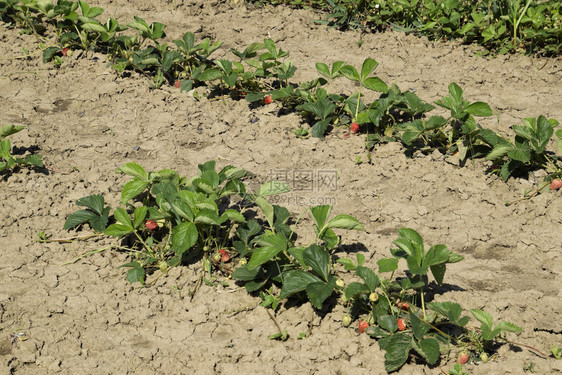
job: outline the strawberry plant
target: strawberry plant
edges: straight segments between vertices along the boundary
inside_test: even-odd
[[[462,308],[458,303],[444,302],[425,302],[424,291],[428,284],[427,275],[430,271],[438,284],[442,284],[447,264],[462,261],[462,256],[448,250],[445,245],[435,245],[425,252],[422,237],[412,229],[404,228],[399,230],[399,236],[394,242],[398,249],[391,249],[392,258],[384,258],[377,261],[380,273],[392,272],[389,279],[380,276],[374,271],[363,265],[365,259],[362,254],[357,254],[357,262],[347,258],[338,260],[348,271],[354,271],[361,281],[350,282],[344,290],[341,297],[353,317],[361,316],[364,322],[369,319],[374,323],[364,330],[369,335],[378,340],[379,345],[385,352],[385,369],[389,372],[396,371],[404,365],[413,351],[430,364],[435,365],[441,356],[450,350],[450,345],[483,356],[492,348],[491,344],[496,340],[507,340],[502,335],[508,332],[521,332],[520,328],[510,323],[502,322],[494,325],[491,315],[481,310],[471,310],[472,315],[481,323],[480,329],[472,329],[467,326],[470,318],[462,315]],[[405,258],[408,269],[406,276],[400,279],[393,279],[394,274],[398,269],[398,261]]]
[[[256,224],[249,225],[245,228],[241,228],[239,237],[243,240],[235,244],[240,255],[248,258],[247,264],[234,270],[232,277],[245,283],[247,291],[251,292],[275,285],[281,287],[279,296],[281,300],[294,295],[309,301],[317,309],[321,309],[325,300],[332,295],[337,288],[337,278],[333,272],[331,251],[338,245],[339,240],[333,229],[364,230],[363,226],[353,217],[341,214],[329,219],[332,207],[328,205],[309,207],[314,221],[315,238],[307,245],[298,247],[295,243],[294,232],[287,226],[288,212],[280,207],[274,206],[274,214],[269,221],[269,230],[260,233]]]
[[[494,162],[500,169],[499,173],[504,181],[514,174],[522,174],[537,169],[545,169],[549,175],[548,180],[562,177],[562,167],[560,163],[561,156],[554,152],[548,152],[547,147],[554,134],[554,128],[559,124],[557,120],[553,119],[546,119],[543,115],[536,118],[527,118],[523,120],[524,126],[513,125],[512,128],[516,135],[514,141],[511,142],[496,134],[489,131],[483,132],[481,138],[493,148],[486,156],[486,159]],[[562,138],[562,131],[558,131],[556,134],[559,140],[559,149]]]
[[[77,200],[76,204],[87,207],[70,215],[65,222],[64,229],[70,229],[87,223],[95,231],[121,240],[121,244],[115,246],[116,249],[128,251],[133,257],[132,261],[121,266],[130,268],[127,277],[130,282],[146,283],[146,276],[158,269],[164,274],[170,268],[178,265],[186,258],[201,257],[206,271],[211,272],[214,264],[224,272],[229,270],[222,266],[232,258],[228,250],[232,245],[231,235],[235,227],[246,222],[244,214],[248,208],[244,201],[253,202],[264,209],[264,215],[269,218],[271,206],[265,199],[267,195],[278,194],[287,190],[286,186],[280,183],[263,185],[257,194],[247,193],[242,178],[251,175],[248,171],[230,166],[225,167],[219,172],[215,172],[215,162],[211,161],[199,166],[200,174],[189,180],[179,176],[175,171],[167,169],[148,173],[137,163],[128,163],[117,170],[132,177],[123,187],[121,194],[122,207],[116,207],[110,217],[110,207],[104,205],[104,198],[100,195],[94,195]],[[219,259],[213,263],[211,249],[218,249]],[[239,203],[231,200],[236,194],[239,198]]]
[[[349,97],[347,101],[347,106],[348,110],[352,115],[354,119],[357,119],[360,108],[364,107],[361,101],[363,87],[373,91],[385,93],[388,91],[388,86],[379,78],[370,76],[379,64],[373,58],[368,58],[363,61],[360,73],[351,65],[344,65],[339,70],[343,76],[354,82],[359,83],[359,89],[357,93]]]
[[[11,172],[20,167],[29,167],[34,168],[39,167],[43,167],[43,164],[41,156],[37,154],[31,154],[27,155],[23,158],[14,156],[12,146],[10,141],[7,137],[24,129],[24,126],[8,125],[6,126],[0,127],[0,173]]]
[[[455,83],[451,83],[448,88],[450,95],[435,102],[437,105],[450,110],[450,117],[447,119],[441,116],[433,116],[428,119],[417,119],[400,125],[399,129],[403,131],[401,138],[402,142],[409,147],[429,147],[429,149],[437,149],[444,153],[451,153],[458,152],[461,163],[467,158],[481,156],[478,146],[482,144],[478,137],[482,128],[476,122],[473,116],[492,116],[492,111],[488,104],[481,102],[475,102],[471,103],[463,98],[464,91]],[[415,109],[417,103],[413,104]]]

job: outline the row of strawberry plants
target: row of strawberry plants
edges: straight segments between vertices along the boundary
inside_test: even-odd
[[[122,188],[120,206],[112,210],[101,195],[92,195],[77,200],[76,204],[84,207],[69,216],[64,225],[65,230],[87,225],[99,236],[115,237],[116,243],[93,253],[111,248],[129,253],[130,261],[120,266],[128,268],[127,277],[129,282],[150,286],[173,268],[185,263],[202,262],[202,277],[210,284],[222,275],[244,285],[248,293],[260,293],[262,306],[276,310],[285,299],[294,298],[310,303],[317,310],[332,309],[338,300],[347,311],[342,318],[342,324],[346,327],[358,319],[359,331],[369,334],[385,352],[385,367],[388,372],[398,370],[414,355],[421,356],[429,365],[436,365],[444,355],[452,351],[458,354],[459,363],[487,361],[494,355],[494,344],[508,341],[505,334],[522,332],[519,326],[506,322],[494,323],[490,313],[477,309],[469,310],[481,326],[471,328],[468,316],[462,316],[463,308],[459,303],[430,301],[426,295],[432,274],[435,283],[442,285],[447,264],[463,261],[463,257],[441,244],[435,245],[426,250],[422,237],[413,229],[399,229],[390,257],[378,260],[378,272],[364,265],[365,257],[359,252],[355,260],[334,257],[341,239],[336,230],[364,230],[363,224],[349,214],[332,215],[332,207],[328,205],[309,207],[299,217],[308,212],[313,219],[314,238],[306,241],[286,208],[270,203],[266,197],[288,192],[289,188],[281,182],[270,181],[263,184],[254,192],[250,191],[243,180],[252,175],[249,171],[229,165],[217,172],[215,162],[211,161],[200,165],[198,175],[188,179],[169,169],[148,173],[137,163],[128,163],[117,170],[132,177]],[[287,332],[280,330],[270,338],[288,339]],[[407,268],[400,273],[399,263],[403,259]],[[357,279],[345,284],[342,277]]]
[[[511,141],[478,124],[474,116],[492,116],[492,110],[485,102],[470,103],[464,99],[462,88],[453,82],[449,87],[449,95],[434,103],[450,111],[450,117],[435,116],[425,117],[435,106],[425,102],[411,91],[402,92],[395,84],[390,87],[379,78],[371,75],[379,63],[368,57],[359,70],[343,61],[335,61],[331,67],[321,61],[315,65],[320,76],[312,81],[295,84],[289,81],[298,68],[286,58],[289,54],[269,39],[251,44],[242,51],[230,49],[239,61],[211,60],[209,56],[223,44],[219,41],[213,43],[207,38],[197,44],[193,33],[187,32],[179,39],[173,40],[176,49],[157,41],[165,37],[164,24],[156,22],[149,24],[138,16],[125,27],[112,17],[103,24],[95,18],[102,14],[103,9],[90,6],[84,1],[59,0],[56,5],[50,2],[7,0],[0,0],[0,14],[13,20],[36,34],[51,26],[55,29],[56,40],[44,49],[44,61],[62,62],[61,56],[73,48],[108,52],[114,69],[121,73],[128,69],[138,70],[151,79],[155,89],[167,81],[180,87],[182,91],[189,91],[196,86],[208,86],[210,96],[228,94],[237,99],[244,98],[252,104],[277,102],[286,111],[298,111],[311,126],[310,130],[304,127],[294,130],[296,135],[322,137],[334,127],[349,126],[352,133],[366,133],[366,148],[371,149],[380,142],[400,141],[409,153],[418,150],[430,152],[436,149],[443,153],[458,153],[462,165],[469,159],[484,157],[493,162],[492,172],[498,173],[504,181],[513,175],[523,175],[533,170],[544,169],[549,173],[544,182],[558,181],[562,177],[561,156],[556,152],[562,149],[562,130],[557,131],[558,144],[555,150],[547,150],[559,121],[542,117],[524,119],[523,126],[514,125],[515,138]],[[329,83],[343,76],[359,86],[359,90],[350,96],[328,93]],[[370,103],[364,102],[365,90],[381,93],[380,98]],[[137,30],[139,35],[131,36],[119,34],[129,28]]]
[[[493,53],[521,52],[547,56],[556,56],[562,53],[562,19],[559,0],[536,1],[530,0],[494,0],[482,1],[448,0],[444,1],[432,0],[254,0],[250,2],[260,5],[270,4],[275,5],[283,4],[297,7],[316,8],[326,12],[325,19],[316,22],[341,29],[359,29],[363,32],[368,31],[379,31],[391,28],[403,32],[426,36],[433,39],[455,39],[467,43],[478,43]]]

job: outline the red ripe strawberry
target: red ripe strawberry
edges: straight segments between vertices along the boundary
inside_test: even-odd
[[[264,99],[264,104],[270,104],[274,101],[273,100],[271,95],[267,96]]]
[[[398,302],[397,305],[397,307],[403,310],[407,311],[409,308],[409,304],[405,302]]]
[[[68,54],[69,48],[67,47],[62,50],[62,55],[64,56],[68,56]]]
[[[353,134],[355,134],[359,132],[360,128],[359,124],[356,122],[355,122],[351,124],[350,132]]]
[[[181,81],[177,80],[174,82],[175,89],[176,88],[180,88],[181,86]]]
[[[359,329],[360,333],[364,333],[365,331],[365,329],[369,327],[369,323],[368,322],[364,320],[360,320],[359,323]]]
[[[463,353],[460,353],[457,359],[457,362],[462,365],[466,364],[467,363],[469,359],[469,355],[467,353],[461,352]]]
[[[156,221],[151,220],[147,220],[145,224],[146,229],[150,231],[156,230],[158,227],[158,223],[157,225]]]
[[[398,318],[397,320],[398,330],[400,331],[404,331],[406,329],[406,325],[403,319],[402,318]]]
[[[226,250],[225,249],[221,249],[217,252],[219,253],[221,257],[221,261],[224,263],[229,261],[230,260],[230,256]]]
[[[554,179],[551,183],[550,185],[550,189],[553,190],[557,190],[561,188],[562,186],[562,180],[558,179]]]

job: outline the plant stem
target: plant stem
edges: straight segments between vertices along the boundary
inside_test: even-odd
[[[97,237],[102,235],[102,233],[98,233],[94,234],[91,234],[80,237],[74,237],[59,239],[49,239],[41,240],[43,239],[36,240],[37,242],[44,243],[58,242],[59,243],[71,243],[76,240],[85,240],[90,238]]]
[[[267,313],[278,329],[280,334],[281,332],[282,334],[282,329],[281,327],[273,315],[269,310],[270,309],[265,308]]]
[[[509,202],[507,202],[506,201],[505,206],[509,206],[515,203],[532,198],[533,197],[540,193],[540,192],[550,184],[550,182],[546,182],[536,190],[530,194],[528,195],[523,196],[525,197]]]
[[[497,337],[500,339],[510,344],[524,347],[533,351],[540,356],[545,357],[543,358],[548,358],[549,356],[537,349],[531,346],[515,342],[509,340],[503,337]]]
[[[424,319],[425,320],[427,320],[427,318],[426,314],[424,298],[423,288],[424,287],[420,288],[421,300],[422,308]]]
[[[62,266],[72,264],[85,257],[91,255],[102,252],[104,251],[112,248],[112,246],[108,246],[108,247],[97,249],[83,254],[67,262],[62,264]]]

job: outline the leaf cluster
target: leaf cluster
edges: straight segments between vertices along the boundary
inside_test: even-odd
[[[7,137],[24,129],[24,126],[9,125],[0,127],[0,174],[10,172],[20,167],[24,167],[39,168],[43,167],[42,157],[38,154],[29,154],[22,158],[13,156],[13,152],[11,142]]]

